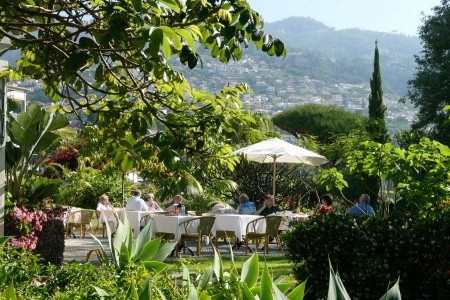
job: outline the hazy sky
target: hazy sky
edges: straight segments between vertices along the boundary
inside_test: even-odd
[[[301,16],[310,17],[327,25],[336,29],[357,28],[376,31],[387,32],[395,31],[409,35],[417,35],[417,29],[422,23],[422,11],[427,15],[433,14],[431,8],[440,4],[440,0],[329,0],[248,0],[253,9],[262,14],[266,22],[270,22],[277,21],[292,16]]]

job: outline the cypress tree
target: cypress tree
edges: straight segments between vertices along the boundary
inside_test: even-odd
[[[388,140],[388,136],[384,117],[385,115],[386,107],[383,103],[383,95],[381,74],[380,67],[378,45],[379,42],[375,41],[374,66],[374,70],[372,74],[372,78],[370,80],[371,93],[368,98],[369,102],[369,120],[366,127],[367,131],[370,135],[373,141],[380,143],[386,143]],[[378,176],[374,175],[363,174],[362,177],[363,191],[370,195],[371,199],[377,199],[381,180]],[[381,208],[374,205],[374,210],[379,211]],[[372,205],[377,203],[375,201]]]
[[[383,103],[383,95],[381,73],[380,69],[379,56],[378,43],[376,40],[375,44],[374,65],[374,70],[372,74],[372,78],[370,80],[371,93],[369,96],[369,120],[367,130],[372,137],[373,140],[380,143],[384,143],[387,142],[388,136],[385,121],[385,115],[386,107]]]

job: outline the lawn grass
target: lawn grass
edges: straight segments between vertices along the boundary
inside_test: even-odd
[[[279,255],[267,255],[265,256],[259,255],[260,269],[261,273],[264,267],[264,262],[266,262],[270,273],[273,279],[281,279],[283,283],[298,284],[294,277],[293,270],[293,265],[285,256]],[[191,258],[181,260],[188,268],[191,272],[202,273],[207,268],[213,265],[213,258],[210,257],[198,258],[193,257]],[[245,261],[249,259],[252,256],[242,257],[244,256],[234,257],[234,262],[239,272],[240,272]],[[231,258],[229,257],[222,257],[223,266],[225,271],[229,271],[232,265]],[[178,264],[178,261],[165,261],[170,264]]]

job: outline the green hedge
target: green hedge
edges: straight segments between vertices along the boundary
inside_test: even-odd
[[[297,280],[304,280],[308,277],[309,289],[306,298],[311,299],[326,298],[326,292],[328,284],[328,258],[335,265],[349,294],[352,299],[372,299],[381,290],[387,290],[387,282],[394,283],[399,277],[403,298],[408,299],[447,299],[450,292],[450,213],[436,213],[433,218],[415,218],[393,215],[388,218],[355,218],[346,214],[340,215],[331,213],[315,217],[308,222],[294,224],[292,231],[284,235],[284,240],[289,249],[288,257],[295,265],[294,270]]]

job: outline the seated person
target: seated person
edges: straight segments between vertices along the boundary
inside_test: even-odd
[[[333,210],[332,204],[333,200],[333,199],[332,195],[328,194],[326,194],[321,197],[321,203],[319,203],[317,207],[317,211],[320,215],[321,214],[328,212],[332,212]]]
[[[348,209],[348,212],[353,215],[358,216],[362,216],[367,215],[373,217],[375,214],[373,207],[368,204],[370,201],[370,196],[367,194],[362,194],[359,198],[359,203],[355,205]]]
[[[126,210],[131,211],[147,211],[147,205],[143,199],[141,197],[141,191],[137,189],[134,191],[133,192],[133,196],[128,199],[126,206]]]
[[[176,195],[173,199],[173,204],[164,209],[168,212],[173,212],[178,211],[180,215],[181,214],[185,214],[183,213],[184,205],[182,204],[182,200],[183,200],[181,195]]]
[[[262,206],[259,210],[257,210],[255,214],[265,216],[276,213],[276,212],[280,211],[279,207],[278,206],[274,206],[273,196],[269,194],[266,196]]]
[[[239,202],[240,204],[238,208],[238,213],[241,214],[246,214],[251,215],[255,214],[256,210],[256,207],[254,203],[250,201],[249,202],[249,197],[244,193],[239,196]]]
[[[163,211],[163,210],[155,200],[154,202],[154,195],[153,193],[149,193],[147,196],[147,203],[146,201],[147,207],[147,211],[151,213],[158,211]]]
[[[96,209],[96,214],[99,221],[99,223],[103,223],[108,222],[108,224],[111,230],[111,232],[115,232],[115,226],[116,228],[115,219],[113,215],[114,211],[114,207],[112,205],[109,201],[109,197],[104,194],[99,197],[99,202]]]

